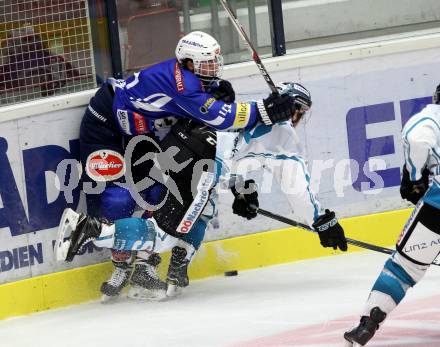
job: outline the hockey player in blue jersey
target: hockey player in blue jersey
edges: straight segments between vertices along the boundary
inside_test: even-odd
[[[110,79],[103,84],[89,103],[82,121],[80,131],[80,157],[83,168],[82,187],[94,187],[98,183],[100,189],[83,189],[86,194],[88,215],[104,218],[113,221],[131,216],[137,205],[129,191],[117,184],[125,181],[124,175],[127,169],[124,157],[125,147],[132,136],[145,135],[157,141],[167,133],[171,126],[181,119],[193,120],[219,130],[235,130],[252,127],[259,120],[269,125],[288,119],[295,108],[294,99],[287,95],[270,94],[268,98],[254,102],[235,102],[233,90],[229,82],[219,80],[223,66],[223,60],[219,45],[216,40],[206,33],[195,31],[181,38],[176,47],[176,58],[159,63],[137,73],[125,80]],[[113,252],[112,256],[116,269],[110,280],[103,284],[102,291],[115,295],[127,282],[131,268],[131,252]],[[156,267],[161,258],[138,259],[135,265],[135,272],[145,272],[147,268]],[[140,165],[132,170],[134,181],[141,179],[143,172],[147,172],[151,167]],[[159,183],[145,192],[153,200],[161,191],[162,187]],[[148,147],[133,154],[134,159],[139,158],[144,153],[156,150]]]
[[[386,262],[371,291],[362,316],[359,325],[343,335],[351,346],[363,346],[367,344],[386,317],[403,299],[408,289],[420,281],[431,264],[440,252],[440,84],[436,89],[433,99],[433,104],[428,105],[419,113],[415,115],[407,122],[402,131],[405,159],[400,191],[402,198],[416,204],[415,209],[404,227],[396,245],[396,251]]]

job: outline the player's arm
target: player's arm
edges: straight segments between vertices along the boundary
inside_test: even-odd
[[[212,94],[201,92],[193,92],[178,95],[175,99],[178,107],[191,117],[200,121],[218,130],[235,130],[251,128],[259,121],[269,125],[290,119],[291,116],[295,109],[294,99],[288,95],[280,95],[272,94],[266,99],[255,102],[235,102],[229,103],[222,100],[217,100]]]
[[[232,208],[233,213],[249,220],[255,218],[257,215],[257,210],[259,206],[257,187],[254,180],[251,179],[245,180],[242,175],[231,173],[228,162],[219,157],[216,157],[216,166],[219,186],[225,189],[230,189],[234,197]]]
[[[295,215],[304,221],[317,232],[322,246],[327,247],[338,248],[343,251],[347,251],[347,244],[343,229],[339,223],[334,212],[327,209],[323,210],[311,187],[311,179],[304,159],[298,155],[286,156],[282,159],[282,165],[275,167],[274,170],[275,177],[279,183],[282,191]]]
[[[405,153],[405,166],[409,173],[410,179],[412,181],[416,181],[421,179],[423,170],[426,168],[427,161],[432,149],[436,143],[436,134],[434,130],[430,125],[430,120],[423,120],[422,122],[403,132],[403,137]]]
[[[431,125],[431,120],[427,119],[403,132],[405,163],[403,167],[403,171],[400,189],[401,197],[415,204],[423,197],[429,186],[429,178],[430,172],[426,165],[432,149],[435,145],[436,141],[436,131]]]

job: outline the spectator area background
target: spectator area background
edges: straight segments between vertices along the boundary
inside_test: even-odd
[[[67,0],[35,1],[15,0],[0,1],[0,105],[6,105],[24,101],[29,101],[58,94],[66,94],[78,91],[90,89],[96,87],[87,1]]]
[[[249,54],[217,0],[5,0],[0,2],[0,107],[33,100],[95,88],[109,76],[127,77],[136,71],[173,56],[176,43],[181,36],[193,30],[200,30],[210,33],[219,41],[227,64],[250,60]],[[285,46],[288,54],[321,50],[330,44],[338,46],[350,45],[354,41],[382,41],[395,34],[411,36],[423,35],[423,30],[436,30],[440,25],[440,7],[436,0],[228,0],[262,58],[273,56],[273,36],[271,32],[271,23],[284,23]],[[273,18],[268,4],[279,2],[282,7],[282,18]],[[119,47],[114,35],[109,35],[109,28],[116,24],[119,31]],[[116,8],[115,18],[119,21],[108,20],[109,8]]]

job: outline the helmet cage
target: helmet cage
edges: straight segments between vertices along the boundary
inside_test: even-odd
[[[223,57],[219,54],[217,54],[213,57],[209,56],[209,60],[193,59],[194,69],[194,73],[199,76],[203,78],[203,77],[214,78],[219,78],[223,71],[224,62],[223,64]]]

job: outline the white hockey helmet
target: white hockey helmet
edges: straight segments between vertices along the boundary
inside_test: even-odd
[[[177,60],[181,63],[187,59],[191,59],[194,65],[194,73],[203,79],[204,78],[219,78],[223,70],[223,58],[221,54],[221,49],[219,44],[213,37],[206,33],[199,31],[193,31],[180,39],[175,50]]]

